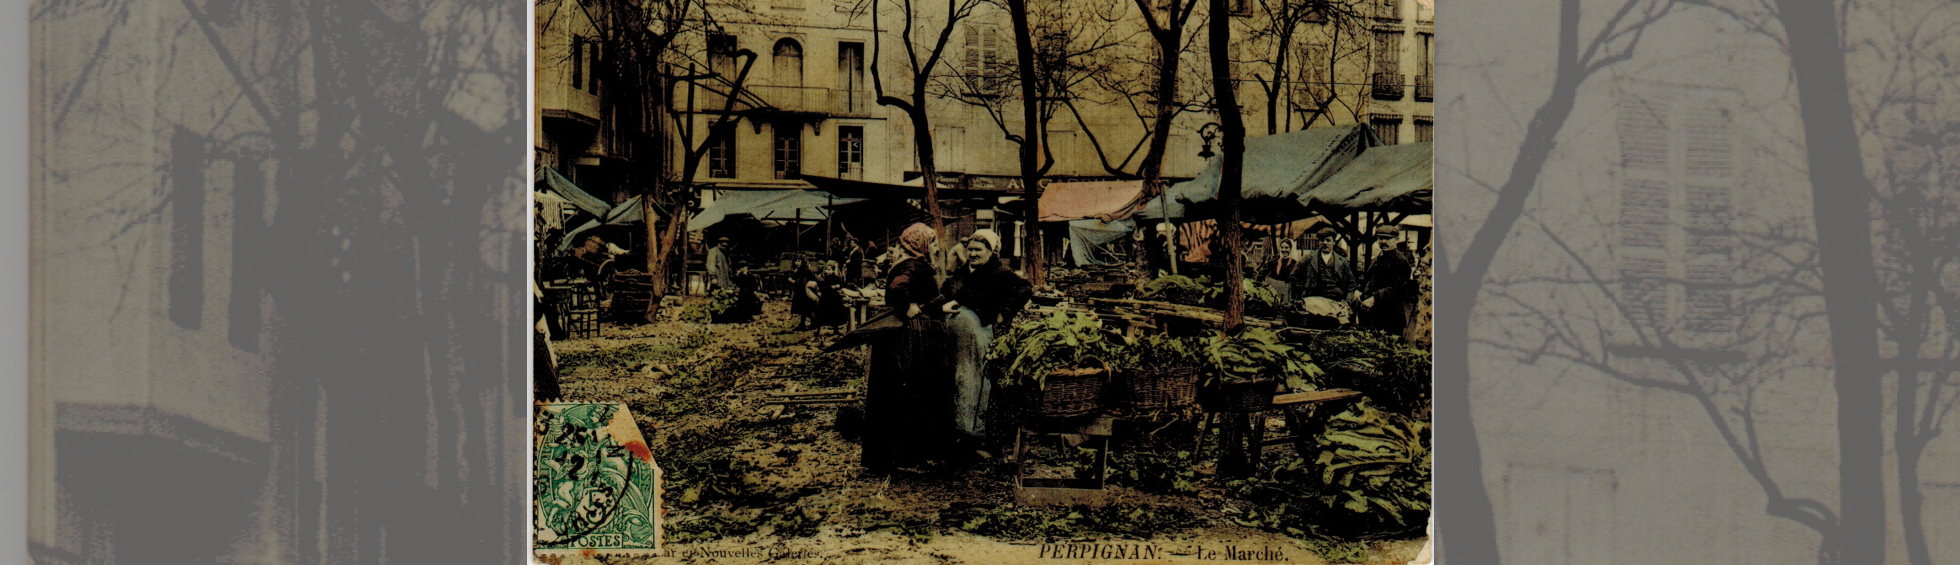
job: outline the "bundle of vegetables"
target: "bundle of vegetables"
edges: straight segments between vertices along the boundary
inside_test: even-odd
[[[1401,414],[1414,414],[1426,407],[1430,397],[1431,352],[1426,348],[1406,343],[1386,333],[1370,330],[1327,332],[1298,346],[1329,371],[1323,383],[1330,387],[1358,390],[1382,409]]]
[[[715,289],[711,295],[711,299],[708,306],[708,313],[711,318],[719,318],[735,308],[739,300],[739,292],[731,289]]]
[[[1263,283],[1247,279],[1240,279],[1244,289],[1245,309],[1247,313],[1262,317],[1276,315],[1284,304],[1277,294]],[[1200,279],[1204,285],[1204,303],[1214,308],[1226,309],[1226,287],[1222,284],[1209,284],[1208,280]]]
[[[1025,318],[994,339],[989,363],[1000,368],[997,378],[1002,386],[1032,385],[1037,389],[1044,386],[1047,376],[1054,370],[1084,366],[1092,358],[1108,361],[1118,355],[1123,341],[1121,337],[1104,329],[1099,318],[1090,313],[1059,310],[1040,317]]]
[[[1205,385],[1281,380],[1290,388],[1296,390],[1313,390],[1323,372],[1305,352],[1285,344],[1278,334],[1265,328],[1246,327],[1236,332],[1215,331],[1206,341],[1204,352],[1211,372]]]
[[[1205,306],[1207,302],[1206,286],[1210,283],[1206,278],[1195,279],[1180,275],[1168,275],[1156,279],[1138,288],[1137,297],[1146,300],[1153,300],[1193,306]]]
[[[1349,515],[1337,521],[1370,530],[1406,533],[1421,529],[1427,518],[1431,489],[1431,459],[1428,422],[1405,417],[1375,409],[1371,403],[1365,401],[1353,409],[1334,416],[1329,422],[1327,431],[1319,440],[1322,451],[1316,462],[1322,470],[1319,500],[1329,513]]]
[[[1199,338],[1182,338],[1161,334],[1153,334],[1146,337],[1126,342],[1112,361],[1125,367],[1146,368],[1201,367],[1207,364],[1206,342]]]

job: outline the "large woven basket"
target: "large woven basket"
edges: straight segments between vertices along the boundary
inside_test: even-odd
[[[1185,407],[1193,403],[1196,398],[1201,371],[1198,367],[1174,367],[1168,368],[1148,367],[1134,370],[1123,381],[1124,400],[1127,407],[1134,411],[1150,411]]]
[[[1103,392],[1109,371],[1108,366],[1097,359],[1098,366],[1089,368],[1068,368],[1055,370],[1046,377],[1044,386],[1028,391],[1031,397],[1029,407],[1032,415],[1047,418],[1066,418],[1084,415],[1101,408]]]
[[[1278,381],[1274,378],[1256,381],[1244,382],[1225,382],[1205,389],[1199,396],[1199,401],[1207,411],[1217,412],[1224,411],[1247,412],[1264,410],[1270,407],[1272,400],[1277,392]]]

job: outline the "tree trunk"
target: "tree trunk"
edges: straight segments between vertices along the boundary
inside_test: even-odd
[[[1831,3],[1777,0],[1778,15],[1787,33],[1803,118],[1826,310],[1831,332],[1831,351],[1836,389],[1840,463],[1839,561],[1843,563],[1883,563],[1886,547],[1882,461],[1884,456],[1882,380],[1877,369],[1876,277],[1874,271],[1870,210],[1873,190],[1866,176],[1851,111],[1843,48],[1838,33],[1838,20]]]
[[[1025,238],[1032,252],[1028,254],[1025,269],[1030,282],[1037,287],[1045,284],[1045,256],[1043,252],[1039,222],[1041,214],[1039,202],[1041,194],[1039,166],[1037,159],[1039,139],[1038,102],[1034,57],[1026,0],[1009,0],[1008,4],[1017,49],[1017,65],[1019,70],[1024,124],[1020,152],[1020,173],[1028,212],[1026,222],[1028,228]]]
[[[1222,47],[1231,44],[1227,0],[1209,0],[1210,15],[1209,34],[1214,93],[1221,126],[1221,175],[1218,198],[1226,213],[1219,220],[1220,250],[1225,256],[1222,277],[1227,299],[1223,325],[1229,329],[1242,323],[1244,310],[1244,286],[1242,282],[1244,262],[1240,204],[1242,168],[1244,155],[1245,131],[1236,97],[1228,51]]]
[[[939,250],[933,252],[934,256],[926,258],[944,277],[948,268],[945,259],[949,254],[945,253],[946,240],[938,194],[938,175],[929,118],[925,110],[924,79],[921,78],[909,112],[913,125],[914,141],[926,195],[925,200]]]

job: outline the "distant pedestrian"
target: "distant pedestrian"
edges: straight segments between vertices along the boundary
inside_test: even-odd
[[[714,247],[709,250],[706,267],[707,273],[716,288],[733,290],[737,287],[734,280],[735,269],[728,254],[729,240],[725,238],[719,238]]]

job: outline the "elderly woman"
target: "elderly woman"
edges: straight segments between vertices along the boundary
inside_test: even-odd
[[[820,329],[842,326],[848,322],[849,313],[841,292],[845,284],[839,262],[829,261],[824,264],[822,272],[811,284],[817,294],[817,305],[815,311],[816,327]]]
[[[892,251],[899,259],[887,274],[885,302],[897,327],[883,332],[873,345],[865,389],[865,409],[862,461],[867,470],[876,474],[923,464],[935,454],[928,449],[937,446],[951,424],[945,403],[931,401],[952,396],[952,361],[946,354],[953,344],[944,322],[937,319],[940,304],[936,270],[930,263],[937,235],[930,227],[917,222],[904,230]]]
[[[965,442],[977,442],[985,432],[984,421],[991,388],[983,370],[995,329],[1010,322],[1032,296],[1031,284],[1003,265],[998,254],[1001,243],[1000,237],[991,230],[982,229],[975,232],[965,241],[967,265],[946,282],[941,293],[950,299],[941,309],[950,315],[948,323],[955,339],[955,391],[953,399],[954,424]]]

